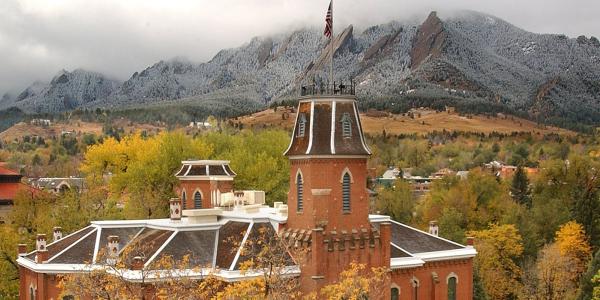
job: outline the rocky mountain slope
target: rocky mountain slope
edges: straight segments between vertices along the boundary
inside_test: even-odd
[[[337,35],[334,41],[336,81],[353,79],[358,85],[357,90],[359,99],[365,103],[380,102],[451,98],[463,102],[491,103],[519,111],[541,121],[553,118],[562,118],[588,123],[600,123],[600,42],[594,37],[569,38],[558,34],[536,34],[525,31],[495,17],[470,11],[439,16],[432,12],[426,20],[404,20],[373,26],[361,31],[349,26]],[[328,77],[330,48],[320,29],[303,29],[287,34],[255,38],[238,48],[222,50],[206,63],[196,64],[180,60],[162,61],[132,75],[127,81],[120,83],[110,80],[99,74],[79,70],[59,73],[49,84],[35,84],[16,97],[6,97],[0,101],[0,108],[16,106],[30,112],[55,112],[81,107],[100,107],[121,108],[155,103],[222,104],[224,108],[245,106],[253,108],[294,95],[301,84],[325,81]]]

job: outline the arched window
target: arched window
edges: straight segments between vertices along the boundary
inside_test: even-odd
[[[345,172],[343,176],[342,183],[342,204],[343,212],[350,212],[351,208],[350,202],[351,188],[351,178],[349,172]]]
[[[30,296],[30,300],[35,300],[35,291],[33,287],[34,286],[30,286],[30,291],[29,289]]]
[[[399,297],[400,294],[399,289],[400,288],[394,287],[392,288],[391,289],[391,300],[397,300],[401,299]]]
[[[340,121],[342,124],[342,136],[345,137],[351,137],[352,135],[352,129],[351,127],[352,121],[350,117],[349,113],[344,113],[341,118]]]
[[[302,175],[299,171],[296,178],[297,196],[297,211],[301,212],[303,209],[303,180]]]
[[[298,130],[297,137],[304,137],[305,135],[305,131],[307,119],[304,113],[300,113],[298,117]]]
[[[199,209],[202,208],[202,196],[200,192],[201,191],[196,191],[194,195],[194,207],[195,209]]]
[[[447,294],[448,292],[448,300],[456,300],[456,294],[457,282],[457,278],[454,276],[450,277],[448,277],[447,281],[448,289]]]
[[[186,203],[187,197],[186,192],[184,189],[182,192],[182,209],[186,209]]]

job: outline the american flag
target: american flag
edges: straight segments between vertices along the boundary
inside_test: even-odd
[[[333,21],[332,14],[332,0],[331,1],[329,5],[325,20],[326,24],[325,26],[324,35],[329,38],[331,38],[332,34]]]

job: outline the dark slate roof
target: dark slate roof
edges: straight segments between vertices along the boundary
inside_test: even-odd
[[[126,246],[129,247],[136,247],[131,251],[124,251],[127,257],[121,257],[125,261],[130,262],[136,256],[141,256],[147,259],[151,258],[161,247],[174,232],[175,231],[157,229],[151,228],[144,228],[141,233],[139,233],[137,237]]]
[[[462,246],[435,236],[433,236],[424,232],[397,222],[392,222],[391,227],[392,243],[410,253],[419,253],[441,251],[459,249],[465,248]]]
[[[50,263],[57,264],[72,264],[77,265],[94,263],[102,264],[106,258],[104,254],[108,243],[108,237],[114,235],[119,237],[120,259],[130,268],[134,256],[141,256],[145,258],[148,268],[153,268],[160,259],[167,256],[172,258],[176,261],[181,261],[184,256],[189,256],[191,267],[217,267],[223,269],[230,269],[233,264],[236,270],[242,262],[248,260],[251,254],[244,256],[240,251],[244,236],[248,235],[251,241],[262,234],[276,238],[276,233],[272,224],[266,221],[262,222],[249,220],[245,222],[230,220],[217,224],[218,228],[209,226],[190,229],[189,225],[177,223],[172,228],[168,226],[170,220],[158,220],[154,223],[150,220],[153,225],[144,225],[138,221],[123,221],[122,226],[116,221],[109,221],[107,227],[103,227],[102,221],[95,223],[56,242],[48,245]],[[36,250],[24,258],[35,261]],[[294,264],[289,254],[285,260],[290,262],[290,266]],[[158,229],[155,224],[162,224]]]
[[[213,265],[213,262],[215,249],[216,230],[204,230],[200,231],[186,231],[178,232],[174,238],[169,243],[161,252],[158,259],[163,256],[169,256],[178,262],[183,260],[184,256],[189,256],[189,261],[191,265],[205,267]]]
[[[249,227],[249,223],[230,221],[219,228],[219,238],[217,251],[216,266],[217,266],[223,269],[229,269],[232,264],[239,247]]]
[[[246,262],[254,257],[257,257],[263,246],[257,243],[258,241],[269,244],[270,243],[269,239],[277,239],[277,234],[272,226],[268,223],[254,223],[248,235],[246,242],[245,251],[241,254],[236,263],[234,270],[239,270],[242,263]],[[295,264],[289,254],[290,253],[285,253],[284,259],[287,265]]]
[[[64,252],[52,259],[52,263],[88,264],[92,262],[95,248],[96,240],[96,235],[97,231],[95,228],[93,233],[89,235],[82,240],[77,243]]]
[[[48,252],[48,258],[51,259],[57,254],[64,250],[93,230],[94,230],[94,227],[88,226],[74,233],[64,237],[57,242],[49,243],[46,248]],[[30,253],[27,257],[33,260],[35,259],[35,253]]]
[[[142,231],[142,227],[124,227],[122,228],[101,228],[99,244],[99,253],[103,255],[98,256],[106,255],[106,250],[108,243],[108,236],[119,236],[119,249],[123,249],[132,239]],[[99,258],[97,256],[97,261]]]
[[[393,245],[391,245],[390,250],[391,253],[390,257],[393,258],[407,257],[411,257],[412,255]]]
[[[293,135],[289,147],[285,153],[286,156],[315,155],[371,155],[370,151],[366,145],[363,133],[356,101],[352,98],[334,98],[328,97],[318,98],[300,101]],[[347,136],[343,136],[343,124],[342,120],[348,120],[351,135]],[[303,120],[307,120],[304,125],[305,130],[304,135],[300,134],[300,127]]]

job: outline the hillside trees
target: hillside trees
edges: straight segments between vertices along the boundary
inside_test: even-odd
[[[448,176],[433,183],[430,191],[420,203],[418,209],[421,222],[425,223],[432,220],[440,220],[440,228],[442,236],[455,239],[459,242],[463,242],[465,230],[478,230],[486,228],[489,223],[505,223],[514,222],[515,214],[519,212],[518,205],[509,197],[506,185],[499,183],[493,175],[487,172],[475,169],[471,171],[467,179],[462,180],[454,176]]]
[[[570,220],[574,220],[582,226],[593,246],[600,246],[600,225],[597,217],[600,213],[600,191],[600,164],[588,157],[572,154],[567,161],[553,160],[545,162],[542,166],[542,170],[534,185],[532,192],[532,211],[538,237],[547,242],[551,241],[560,225],[566,223]]]

